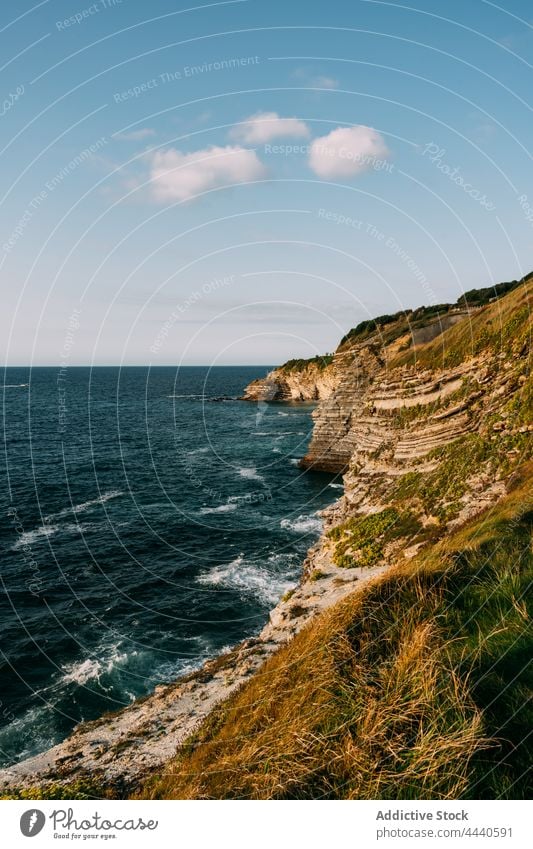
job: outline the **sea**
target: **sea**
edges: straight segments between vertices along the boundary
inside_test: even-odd
[[[312,404],[251,403],[238,400],[249,381],[265,375],[270,367],[6,368],[1,393],[3,420],[0,599],[0,764],[5,766],[44,750],[63,740],[76,724],[121,708],[262,630],[270,610],[298,580],[306,550],[317,540],[321,527],[319,512],[342,493],[342,483],[329,474],[300,470],[297,463],[306,451],[312,428]]]

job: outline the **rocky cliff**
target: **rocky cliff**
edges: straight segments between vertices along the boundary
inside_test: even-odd
[[[324,513],[324,533],[306,561],[300,585],[271,612],[270,632],[284,633],[287,639],[240,689],[217,710],[159,777],[148,781],[141,792],[155,798],[307,798],[395,799],[528,798],[532,746],[524,730],[531,721],[531,609],[533,496],[531,491],[533,410],[529,361],[533,286],[531,279],[503,288],[504,297],[486,304],[478,294],[474,309],[449,310],[443,321],[427,322],[428,315],[389,316],[347,335],[336,353],[338,385],[316,409],[314,435],[303,466],[344,472],[344,496]]]
[[[249,384],[244,393],[243,400],[263,402],[280,401],[316,401],[328,398],[338,385],[342,372],[342,365],[336,361],[332,354],[321,357],[317,357],[307,360],[293,360],[280,367],[273,370],[264,378],[258,379]]]

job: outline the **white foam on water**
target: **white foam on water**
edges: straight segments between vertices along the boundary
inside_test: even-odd
[[[12,547],[12,550],[17,550],[26,546],[30,546],[34,543],[40,541],[41,538],[51,536],[59,530],[59,525],[45,525],[26,532],[22,533]]]
[[[264,481],[264,478],[258,473],[256,467],[250,468],[239,468],[239,475],[244,478],[250,480]]]
[[[282,440],[284,438],[289,435],[305,435],[307,434],[303,431],[296,431],[293,430],[289,431],[285,431],[281,432],[275,437],[276,441]]]
[[[72,534],[77,533],[81,534],[101,528],[101,523],[91,522],[87,522],[82,524],[76,523],[70,523],[61,525],[53,524],[44,525],[22,534],[20,536],[12,547],[12,551],[18,550],[25,547],[39,542],[44,538],[50,537],[59,533],[68,533]]]
[[[319,534],[322,528],[322,522],[320,518],[314,514],[312,515],[305,515],[303,514],[294,519],[282,519],[280,523],[281,527],[295,533],[308,533]]]
[[[4,384],[2,385],[4,389],[11,388],[16,388],[29,387],[29,383],[22,383],[18,384]]]
[[[330,488],[339,489],[344,489],[344,485],[343,484],[335,483],[331,483],[328,485]]]
[[[91,509],[91,508],[105,503],[124,494],[123,491],[117,490],[113,490],[101,495],[95,499],[89,500],[80,504],[65,508],[57,513],[45,517],[46,522],[53,520],[51,519],[59,518],[73,514],[81,513]]]
[[[202,515],[214,514],[232,512],[237,509],[237,502],[228,502],[230,503],[223,504],[216,507],[204,507],[199,510],[199,514]]]
[[[93,680],[98,680],[103,674],[111,672],[115,667],[124,665],[128,658],[128,654],[120,650],[118,645],[113,645],[107,649],[103,657],[88,658],[84,660],[65,665],[62,669],[63,674],[61,678],[61,683],[64,684],[74,683],[79,685],[83,685]]]
[[[12,759],[17,762],[38,752],[46,751],[58,742],[55,735],[53,709],[40,705],[29,709],[21,716],[15,718],[0,730],[0,749],[3,753],[16,743],[16,756]]]

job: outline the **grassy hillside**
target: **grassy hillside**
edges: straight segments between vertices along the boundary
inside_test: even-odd
[[[314,622],[268,662],[261,675],[257,675],[228,702],[220,706],[162,775],[150,779],[140,795],[156,798],[527,798],[532,789],[528,769],[533,757],[533,740],[525,735],[533,720],[531,700],[531,583],[533,576],[531,545],[533,501],[529,482],[533,468],[529,463],[512,477],[507,496],[480,518],[411,561],[386,572]]]
[[[494,303],[516,289],[524,290],[527,285],[533,283],[533,271],[520,280],[509,281],[485,288],[468,290],[453,303],[446,303],[424,306],[411,310],[404,310],[363,321],[349,331],[342,339],[338,350],[342,351],[355,343],[363,342],[378,331],[382,345],[389,343],[402,334],[407,332],[411,333],[420,328],[443,317],[460,310],[476,310],[484,306]]]
[[[520,353],[531,342],[533,280],[530,276],[528,282],[521,283],[505,296],[485,306],[461,322],[446,330],[432,342],[401,354],[390,363],[390,367],[405,365],[433,368],[444,368],[456,366],[462,362],[485,351],[493,355],[512,356]]]

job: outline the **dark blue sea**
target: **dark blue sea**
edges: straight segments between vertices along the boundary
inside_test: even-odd
[[[76,723],[122,707],[260,630],[280,596],[297,581],[304,556],[321,531],[317,512],[339,495],[340,484],[328,475],[298,470],[297,461],[305,452],[312,426],[311,405],[253,404],[236,400],[250,380],[266,374],[268,367],[129,368],[7,369],[0,391],[3,407],[4,448],[0,462],[2,470],[0,636],[0,761],[4,766],[61,742]]]

